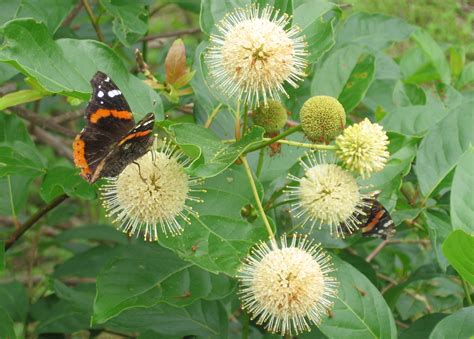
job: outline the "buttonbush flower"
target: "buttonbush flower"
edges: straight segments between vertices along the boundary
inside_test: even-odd
[[[288,194],[291,201],[297,200],[292,205],[291,212],[298,218],[305,217],[303,224],[311,222],[311,228],[318,224],[320,229],[325,225],[329,226],[330,235],[340,236],[344,237],[344,231],[351,233],[358,228],[359,222],[355,216],[359,214],[364,214],[363,208],[367,206],[367,194],[360,193],[360,189],[356,180],[351,173],[332,163],[327,163],[323,152],[319,154],[317,159],[314,153],[307,153],[307,162],[302,160],[301,163],[305,171],[305,175],[301,178],[289,174],[288,178],[293,181],[299,183],[299,186],[288,186]]]
[[[385,166],[390,155],[386,148],[389,143],[386,133],[380,124],[372,123],[366,118],[361,122],[348,127],[344,130],[343,134],[336,138],[336,143],[338,147],[337,155],[348,169],[352,171],[357,172],[364,178],[368,178],[373,172],[381,171]]]
[[[257,324],[265,324],[265,328],[272,332],[283,334],[297,334],[304,331],[309,331],[311,323],[317,325],[321,322],[321,319],[333,305],[333,299],[337,293],[338,282],[328,274],[334,271],[330,257],[316,244],[299,235],[294,235],[289,245],[285,235],[281,239],[279,244],[275,241],[270,244],[262,242],[254,248],[239,271],[238,276],[241,283],[240,292],[243,308],[249,312],[253,318],[257,318]]]
[[[241,100],[252,108],[256,107],[261,100],[266,103],[269,98],[277,100],[281,93],[287,94],[283,86],[286,82],[295,88],[305,74],[307,52],[305,43],[298,27],[294,26],[288,27],[291,18],[285,14],[281,15],[270,6],[260,7],[252,5],[245,8],[239,8],[228,14],[216,25],[216,33],[211,35],[209,48],[205,57],[211,76],[224,93],[230,97],[237,93]]]
[[[197,201],[201,200],[189,195],[194,190],[190,188],[198,182],[186,174],[184,167],[188,161],[181,161],[183,154],[166,142],[164,146],[160,151],[152,150],[136,161],[127,166],[119,176],[112,178],[108,178],[108,183],[101,188],[102,199],[109,216],[115,216],[115,222],[120,224],[119,228],[131,236],[136,233],[138,234],[144,226],[144,238],[149,241],[158,239],[157,225],[161,227],[162,231],[166,236],[169,232],[173,236],[181,233],[183,229],[178,220],[183,220],[189,224],[188,213],[198,216],[186,202],[192,200]]]

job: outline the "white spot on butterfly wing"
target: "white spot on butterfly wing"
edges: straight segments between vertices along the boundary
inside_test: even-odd
[[[110,81],[110,78],[108,77],[103,81],[108,82]]]
[[[113,89],[115,90],[108,91],[108,95],[111,99],[112,98],[114,97],[122,94],[121,91],[117,90],[118,89]]]
[[[104,101],[100,101],[100,104],[104,104]]]
[[[104,96],[104,92],[103,91],[99,91],[97,95],[100,99],[101,98]]]

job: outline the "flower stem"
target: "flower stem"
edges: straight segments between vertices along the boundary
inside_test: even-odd
[[[216,108],[212,111],[204,125],[205,128],[209,128],[213,121],[215,117],[216,117],[220,110],[222,106],[222,103],[220,103],[220,104],[216,106]]]
[[[262,148],[259,153],[257,169],[256,170],[256,177],[258,178],[260,177],[264,162],[265,154],[265,150],[266,149]]]
[[[460,277],[464,291],[468,305],[471,306],[473,305],[473,302],[471,298],[470,287],[469,282],[468,282],[460,276]]]
[[[243,137],[246,133],[247,128],[248,124],[248,108],[247,104],[244,105],[243,116],[243,122],[242,131],[242,135]]]
[[[276,142],[281,139],[289,135],[301,130],[301,124],[296,126],[288,129],[282,133],[272,138],[267,140],[260,144],[255,146],[248,149],[245,153],[249,153],[258,150]]]
[[[267,231],[271,240],[275,240],[275,236],[272,229],[268,219],[263,208],[257,189],[253,176],[251,169],[249,165],[245,156],[242,156],[241,159],[243,164],[250,183],[253,194],[257,204],[258,209],[263,221]]]
[[[287,140],[282,139],[276,141],[277,143],[284,144],[297,147],[301,147],[319,150],[337,150],[337,146],[335,145],[314,144],[309,143],[295,142],[297,141]],[[269,138],[264,138],[265,141],[270,140]]]
[[[237,107],[235,113],[235,138],[237,141],[240,140],[241,136],[241,132],[240,115],[240,100],[238,100],[237,105]]]

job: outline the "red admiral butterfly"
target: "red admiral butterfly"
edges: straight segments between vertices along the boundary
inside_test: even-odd
[[[363,208],[363,213],[355,213],[354,217],[358,220],[360,229],[363,236],[372,236],[381,238],[384,240],[394,235],[395,231],[395,225],[388,211],[377,199],[377,197],[380,192],[374,192],[371,197],[364,199],[365,205]]]
[[[86,126],[75,139],[73,145],[73,151],[75,166],[81,169],[80,175],[91,184],[102,177],[113,177],[119,175],[126,166],[145,154],[153,143],[153,137],[154,113],[149,113],[135,125],[131,110],[122,93],[110,77],[101,72],[97,72],[90,81],[93,91],[91,98],[85,112]]]

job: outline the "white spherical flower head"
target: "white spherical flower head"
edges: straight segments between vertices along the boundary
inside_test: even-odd
[[[144,240],[158,240],[157,226],[160,225],[164,234],[176,235],[182,233],[182,227],[177,219],[181,219],[189,223],[188,213],[197,214],[185,203],[190,200],[201,201],[198,199],[190,196],[191,188],[197,181],[189,178],[184,169],[184,164],[180,162],[182,154],[166,143],[162,151],[151,150],[134,163],[129,164],[118,177],[108,178],[108,183],[101,188],[104,205],[110,216],[115,216],[115,221],[120,224],[119,228],[130,235],[138,234],[144,225]]]
[[[350,170],[359,173],[362,178],[368,178],[374,172],[381,171],[385,166],[390,155],[386,148],[389,143],[388,137],[380,124],[371,123],[367,118],[361,122],[348,127],[344,130],[343,134],[337,137],[336,143],[339,148],[337,152],[338,157],[342,160],[345,166]]]
[[[239,8],[228,14],[224,18],[216,27],[217,33],[211,35],[211,44],[206,56],[207,65],[215,82],[229,97],[237,93],[239,98],[253,109],[261,100],[266,103],[269,98],[278,100],[280,93],[287,94],[283,86],[286,82],[295,87],[305,75],[304,71],[307,65],[306,56],[307,58],[306,44],[300,34],[300,29],[294,26],[288,28],[290,17],[285,14],[281,15],[270,6],[262,8],[253,5],[245,8]]]
[[[287,244],[286,236],[281,237],[280,246],[274,241],[270,246],[264,242],[256,246],[243,265],[238,275],[241,282],[240,293],[243,307],[254,317],[258,318],[257,323],[262,324],[270,331],[285,334],[297,334],[301,332],[310,330],[310,323],[317,325],[321,322],[321,318],[333,305],[332,298],[336,296],[337,282],[328,274],[334,271],[330,258],[320,247],[303,237],[295,235],[291,243]]]
[[[313,152],[307,155],[307,162],[301,161],[302,166],[305,170],[305,175],[301,178],[291,175],[287,176],[292,180],[299,183],[299,186],[288,186],[288,192],[290,200],[297,202],[292,203],[291,213],[295,213],[295,218],[305,217],[303,224],[311,222],[311,229],[318,223],[320,230],[324,224],[329,226],[330,235],[340,236],[344,237],[345,232],[351,233],[358,228],[359,222],[356,217],[359,214],[364,214],[363,209],[367,204],[368,195],[361,193],[357,182],[351,173],[334,164],[325,162],[325,157],[321,154],[317,160]]]

